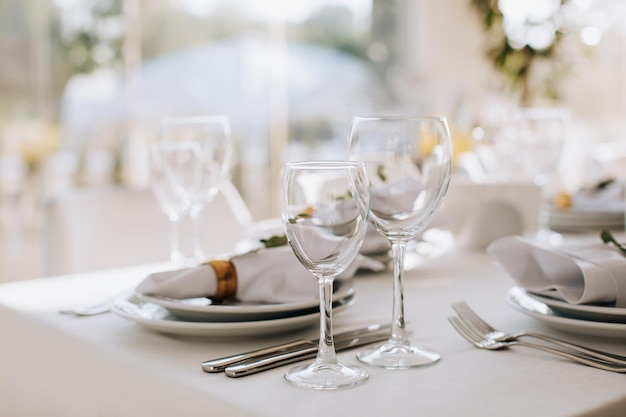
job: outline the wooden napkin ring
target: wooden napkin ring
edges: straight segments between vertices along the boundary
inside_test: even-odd
[[[235,266],[232,262],[223,260],[215,260],[207,262],[214,270],[216,274],[217,284],[216,293],[210,298],[216,301],[221,301],[231,299],[235,297],[237,292],[237,274]]]

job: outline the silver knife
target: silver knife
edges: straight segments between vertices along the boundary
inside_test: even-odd
[[[227,367],[241,362],[268,357],[272,357],[280,353],[281,354],[300,351],[309,348],[313,348],[317,349],[319,343],[319,339],[302,339],[274,346],[220,358],[209,360],[202,362],[202,371],[210,373],[215,373],[224,371]],[[348,331],[337,333],[334,337],[335,343],[339,343],[344,339],[350,340],[357,336],[379,331],[388,330],[391,326],[388,324],[373,324],[368,326]]]
[[[225,372],[226,375],[233,378],[242,377],[296,362],[315,358],[318,350],[318,346],[314,346],[295,351],[279,353],[273,356],[250,360],[242,362],[226,367]],[[385,340],[389,337],[389,332],[381,330],[348,338],[341,339],[335,342],[335,350],[340,351],[380,341]]]

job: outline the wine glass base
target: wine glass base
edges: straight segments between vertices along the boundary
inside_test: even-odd
[[[400,370],[431,365],[437,362],[441,359],[440,355],[427,349],[407,344],[400,344],[389,341],[388,342],[375,348],[362,351],[357,354],[357,358],[362,362],[369,365],[381,367],[388,369],[395,369]]]
[[[332,364],[320,364],[314,363],[307,366],[293,368],[287,371],[284,376],[287,381],[296,386],[303,388],[322,390],[332,390],[350,387],[358,385],[366,381],[369,377],[367,371],[360,367],[338,363]]]

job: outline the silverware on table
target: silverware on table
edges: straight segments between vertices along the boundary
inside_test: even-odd
[[[296,362],[315,358],[319,347],[315,346],[296,351],[282,353],[268,357],[246,361],[226,367],[224,371],[226,375],[233,378],[246,376]],[[337,352],[377,342],[388,339],[390,333],[386,330],[380,330],[373,333],[366,334],[340,339],[335,342],[335,350]]]
[[[242,376],[247,375],[313,357],[317,354],[319,339],[301,339],[295,341],[260,349],[202,362],[202,371],[210,373],[217,373],[230,369],[227,375],[232,376]],[[343,350],[386,339],[389,335],[390,324],[375,324],[336,334],[334,340],[336,351]],[[234,366],[242,366],[235,369]]]
[[[522,337],[527,337],[551,343],[588,356],[594,357],[598,359],[626,365],[626,356],[616,354],[599,350],[584,346],[543,334],[532,332],[507,333],[494,328],[486,322],[471,309],[467,303],[463,302],[459,302],[452,305],[460,320],[468,327],[485,338],[500,342],[509,342],[518,340]]]
[[[595,368],[618,373],[626,373],[626,366],[612,361],[607,361],[596,358],[570,350],[560,349],[540,344],[531,343],[519,340],[503,341],[498,341],[487,338],[477,333],[457,317],[453,316],[448,318],[449,321],[459,334],[475,346],[481,349],[494,350],[504,349],[515,345],[524,346],[536,349],[562,357]]]

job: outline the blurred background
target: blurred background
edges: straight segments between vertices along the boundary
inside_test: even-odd
[[[474,181],[494,180],[488,161],[480,152],[516,109],[532,106],[564,108],[572,115],[567,144],[556,182],[570,192],[604,177],[625,177],[626,145],[626,2],[619,0],[151,0],[0,0],[0,230],[2,257],[0,281],[40,275],[37,260],[41,234],[41,214],[45,200],[68,189],[117,185],[139,189],[148,187],[146,147],[155,139],[159,120],[169,115],[224,114],[230,118],[238,152],[232,179],[256,220],[276,216],[276,186],[282,165],[289,159],[342,158],[352,115],[445,114],[451,127],[458,170]],[[504,160],[512,154],[490,148],[496,160]],[[496,180],[509,179],[519,173],[499,171]]]

